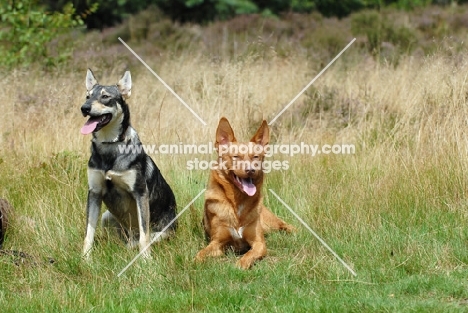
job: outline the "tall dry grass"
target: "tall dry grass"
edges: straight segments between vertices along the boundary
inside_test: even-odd
[[[368,56],[359,57],[352,48],[334,65],[272,125],[274,141],[281,142],[305,141],[310,142],[344,142],[358,144],[360,156],[375,154],[381,156],[380,152],[389,149],[407,150],[420,158],[445,154],[448,148],[463,152],[465,148],[464,138],[467,62],[464,58],[457,60],[444,56],[420,57],[405,57],[398,67],[376,62]],[[157,79],[138,62],[132,62],[133,88],[130,100],[132,122],[145,143],[211,142],[220,116],[226,116],[244,137],[249,135],[263,118],[270,122],[281,110],[319,71],[316,64],[311,64],[308,59],[300,55],[286,60],[281,58],[252,59],[215,62],[209,58],[189,52],[177,59],[145,60],[186,102],[208,125],[203,126]],[[87,66],[93,68],[101,84],[113,84],[119,79],[124,69],[104,68],[88,59],[88,64],[69,72],[14,71],[3,76],[2,83],[5,87],[1,97],[3,117],[1,143],[2,154],[30,160],[66,150],[86,154],[90,138],[79,134],[79,129],[85,120],[79,112],[85,95],[84,79]]]

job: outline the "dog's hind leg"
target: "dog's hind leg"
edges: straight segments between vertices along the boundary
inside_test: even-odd
[[[137,208],[138,212],[139,236],[140,251],[143,251],[150,243],[150,222],[149,224],[150,216],[148,192],[147,189],[142,196],[136,197]],[[143,254],[143,257],[147,258],[150,257],[150,252],[146,249]]]
[[[101,222],[101,226],[109,231],[109,233],[115,234],[119,235],[117,236],[124,241],[127,241],[128,237],[128,235],[126,231],[119,221],[118,220],[110,211],[106,210],[102,215]]]
[[[170,237],[171,233],[167,231],[161,232],[157,232],[151,232],[151,242],[157,242],[161,241]]]
[[[288,224],[278,217],[267,208],[264,206],[262,206],[262,210],[260,216],[261,220],[261,224],[264,231],[266,233],[273,230],[282,230],[287,232],[291,232],[295,230],[296,229],[292,226]]]

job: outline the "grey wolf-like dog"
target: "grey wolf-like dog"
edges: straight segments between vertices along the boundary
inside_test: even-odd
[[[102,202],[106,205],[107,209],[102,215],[101,224],[106,227],[115,228],[120,236],[128,241],[128,246],[132,247],[138,242],[141,251],[154,240],[167,238],[176,228],[175,222],[164,232],[160,231],[176,217],[176,203],[174,195],[170,187],[151,158],[140,148],[137,154],[135,149],[123,149],[131,145],[141,148],[141,143],[137,133],[130,123],[130,114],[129,107],[126,101],[131,95],[132,79],[128,70],[116,85],[99,85],[92,71],[88,68],[86,78],[86,86],[87,92],[86,101],[81,108],[83,116],[90,116],[80,132],[85,135],[92,133],[91,148],[91,154],[88,164],[88,176],[87,223],[83,251],[84,257],[89,257],[93,242]],[[149,252],[145,251],[144,256],[149,257]]]

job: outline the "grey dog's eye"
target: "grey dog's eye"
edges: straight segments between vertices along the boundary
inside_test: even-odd
[[[108,99],[109,97],[110,96],[103,94],[105,95],[102,95],[103,100],[104,99]]]

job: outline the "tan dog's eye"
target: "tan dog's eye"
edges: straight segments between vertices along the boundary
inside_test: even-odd
[[[237,159],[238,157],[238,155],[236,155],[231,157],[234,159]]]
[[[258,155],[254,155],[253,157],[254,159],[258,159],[260,157]]]

